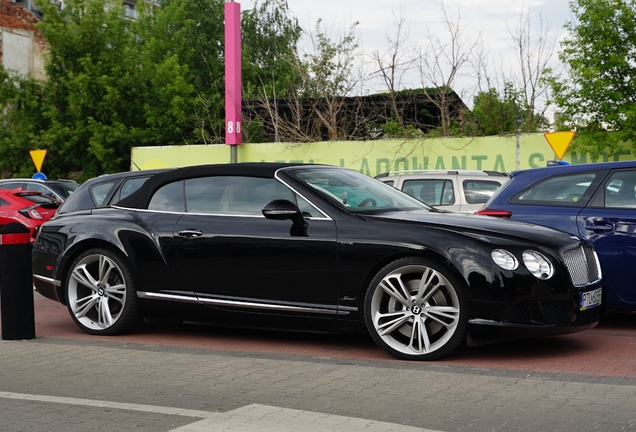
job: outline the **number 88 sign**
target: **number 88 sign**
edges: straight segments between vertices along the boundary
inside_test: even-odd
[[[242,140],[241,127],[241,121],[234,121],[230,120],[226,122],[226,143],[230,145],[236,145],[241,144]]]
[[[227,121],[227,132],[231,134],[235,133],[234,128],[234,123],[233,121],[229,121],[228,123]],[[242,122],[238,121],[236,123],[236,134],[240,134],[241,132],[241,123]]]

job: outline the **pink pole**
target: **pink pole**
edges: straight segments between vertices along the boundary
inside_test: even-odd
[[[240,16],[240,4],[232,1],[224,3],[225,28],[225,108],[226,144],[231,145],[238,145],[242,143],[242,137],[241,108],[242,104],[241,93],[241,39]]]

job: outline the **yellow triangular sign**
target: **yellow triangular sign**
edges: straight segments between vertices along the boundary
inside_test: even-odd
[[[41,172],[41,169],[47,150],[30,150],[30,154],[33,161],[35,165],[37,172]]]
[[[558,159],[561,160],[566,152],[576,132],[570,131],[566,131],[564,132],[559,132],[545,133],[544,136],[553,150]]]

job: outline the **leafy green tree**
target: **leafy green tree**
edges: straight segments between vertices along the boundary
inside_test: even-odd
[[[44,17],[39,27],[48,44],[46,63],[47,80],[42,82],[11,76],[0,68],[0,146],[0,169],[12,171],[13,175],[31,175],[33,168],[27,152],[32,149],[48,149],[45,169],[49,177],[66,177],[75,172],[81,172],[80,180],[104,173],[130,169],[130,151],[133,146],[223,142],[224,135],[224,0],[161,0],[157,3],[138,2],[139,16],[133,20],[126,18],[124,8],[119,0],[67,0],[61,12],[45,0],[39,0]],[[286,0],[258,0],[253,8],[242,13],[244,98],[267,98],[295,96],[312,86],[303,83],[303,73],[308,70],[297,54],[297,46],[302,30],[288,9]]]
[[[44,85],[45,100],[42,109],[46,122],[38,137],[42,145],[48,149],[47,158],[55,161],[52,167],[61,174],[81,170],[84,178],[104,173],[130,169],[130,151],[133,146],[181,143],[187,120],[187,112],[193,98],[193,89],[189,81],[187,65],[181,65],[176,55],[168,49],[161,49],[160,43],[149,35],[143,22],[126,19],[120,2],[97,0],[69,0],[59,13],[54,6],[43,4],[44,19],[38,26],[49,45],[46,69],[48,78]],[[173,32],[168,35],[178,39],[179,33]]]
[[[303,74],[304,95],[311,97],[348,96],[360,82],[354,73],[359,46],[356,32],[357,22],[353,23],[345,34],[333,38],[325,28],[323,22],[319,19],[315,26],[315,30],[312,35],[313,51],[305,54],[303,60],[303,67],[299,68]]]
[[[544,117],[536,113],[529,115],[530,107],[526,106],[522,92],[515,89],[511,82],[505,84],[503,97],[494,87],[487,91],[478,93],[474,98],[473,112],[465,113],[465,124],[463,128],[463,134],[474,135],[490,135],[513,134],[519,132],[535,132],[547,130],[550,122]]]
[[[121,2],[114,0],[68,0],[61,11],[43,0],[40,5],[44,18],[39,27],[48,44],[46,63],[47,80],[42,82],[12,76],[0,70],[0,101],[2,128],[0,134],[0,169],[11,171],[15,175],[30,175],[34,170],[27,151],[39,148],[48,150],[45,166],[48,177],[65,177],[74,172],[81,172],[81,179],[130,168],[130,151],[133,146],[221,142],[223,138],[224,54],[223,0],[164,0],[158,6],[138,1],[139,19],[127,19]],[[286,89],[288,83],[296,77],[296,47],[301,31],[283,0],[265,0],[243,14],[244,40],[244,79],[247,96],[253,90],[265,88],[268,96],[273,95],[271,88]],[[273,74],[264,79],[262,71]],[[268,87],[263,85],[266,80],[272,84]]]
[[[636,2],[632,0],[572,0],[570,4],[575,20],[566,24],[569,35],[562,43],[560,58],[568,68],[567,76],[563,77],[552,74],[547,76],[554,94],[554,100],[560,112],[559,125],[562,129],[575,129],[577,133],[572,147],[597,155],[603,150],[613,151],[623,142],[635,142],[636,132]]]
[[[316,103],[312,108],[321,121],[320,128],[326,128],[329,140],[346,139],[347,132],[341,129],[340,115],[344,102],[344,97],[350,96],[355,89],[360,83],[360,75],[355,73],[359,45],[356,30],[358,22],[353,23],[346,33],[332,37],[324,26],[322,20],[318,20],[315,26],[315,31],[311,36],[313,47],[311,52],[304,54],[302,61],[297,64],[297,70],[300,74],[302,81],[299,96],[315,99]]]
[[[493,87],[487,92],[481,92],[474,97],[474,104],[471,117],[476,122],[476,134],[481,135],[495,135],[515,133],[519,125],[519,121],[524,115],[523,111],[519,105],[518,93],[514,92],[511,85],[507,83],[503,98],[500,98],[498,91]]]
[[[47,123],[42,110],[45,98],[42,83],[32,79],[13,76],[7,73],[0,64],[0,111],[1,115],[0,120],[0,169],[23,176],[31,176],[34,172],[34,167],[29,156],[28,150],[39,149],[39,132]]]
[[[294,67],[299,58],[297,48],[302,32],[296,18],[292,16],[288,8],[286,0],[266,0],[261,3],[257,2],[252,10],[247,10],[242,14],[243,62],[243,90],[245,98],[263,97],[268,98],[279,98],[286,97],[292,89],[297,87],[300,77],[298,70]]]
[[[161,7],[153,9],[154,19],[184,30],[185,39],[169,42],[182,64],[188,65],[196,98],[190,113],[191,138],[187,142],[211,143],[224,141],[224,121],[223,117],[224,101],[224,0],[162,0]],[[294,66],[297,59],[297,44],[302,32],[295,18],[289,13],[286,0],[257,0],[253,8],[242,12],[242,61],[243,99],[285,97],[291,82],[299,79]],[[162,26],[157,26],[155,22],[148,30],[155,29],[154,38],[161,40],[166,32]]]

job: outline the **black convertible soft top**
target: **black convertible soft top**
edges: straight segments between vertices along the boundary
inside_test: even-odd
[[[293,166],[301,166],[309,164],[295,163],[248,162],[250,163],[218,164],[191,166],[176,169],[157,174],[152,177],[141,186],[138,190],[116,203],[115,205],[128,208],[141,209],[147,209],[150,201],[155,192],[164,185],[177,181],[192,178],[211,176],[247,176],[267,178],[273,178],[276,171],[282,168]]]

